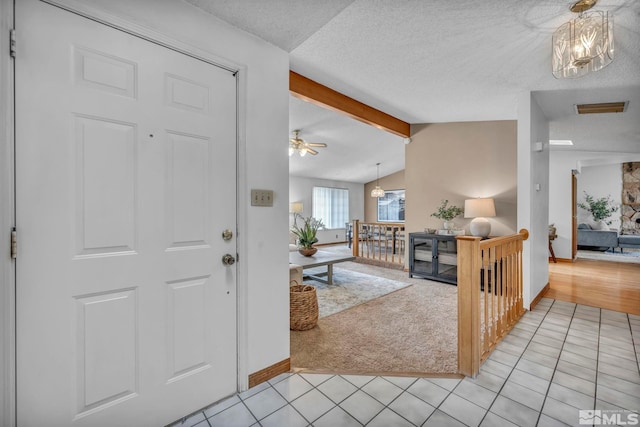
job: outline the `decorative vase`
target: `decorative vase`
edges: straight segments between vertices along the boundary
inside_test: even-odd
[[[599,221],[597,221],[592,225],[592,229],[595,230],[609,230],[609,226],[604,219]]]
[[[309,257],[313,255],[317,252],[318,249],[315,247],[300,247],[298,250],[299,253],[304,256]]]
[[[443,226],[444,229],[447,230],[451,230],[455,228],[455,225],[453,221],[451,220],[447,221],[444,221]]]

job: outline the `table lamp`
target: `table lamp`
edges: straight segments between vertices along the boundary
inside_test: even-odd
[[[494,200],[493,198],[477,198],[475,199],[469,199],[465,200],[464,213],[464,218],[474,218],[470,224],[470,231],[473,236],[488,237],[491,231],[491,224],[486,217],[495,217],[496,215]]]

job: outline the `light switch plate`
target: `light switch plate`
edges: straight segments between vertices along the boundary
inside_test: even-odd
[[[254,206],[273,207],[273,194],[274,194],[272,190],[252,189],[251,192],[251,205]]]

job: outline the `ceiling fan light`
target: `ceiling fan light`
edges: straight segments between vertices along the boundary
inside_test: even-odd
[[[304,157],[306,155],[307,151],[306,149],[302,148],[298,150],[298,152],[300,156],[300,157]]]
[[[294,148],[290,146],[288,149],[288,154],[290,158],[293,154],[294,154],[295,150]]]

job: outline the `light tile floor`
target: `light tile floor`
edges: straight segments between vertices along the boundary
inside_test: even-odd
[[[484,364],[476,379],[389,377],[313,374],[284,374],[214,405],[178,423],[174,427],[257,426],[272,427],[305,426],[330,427],[353,426],[389,427],[394,426],[547,426],[580,425],[579,410],[602,410],[607,422],[613,419],[621,425],[634,423],[640,411],[640,317],[566,302],[543,299],[532,312],[527,312]],[[599,415],[594,411],[587,416]]]

